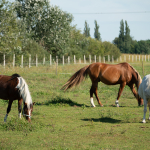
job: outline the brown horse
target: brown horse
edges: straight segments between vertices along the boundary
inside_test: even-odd
[[[138,105],[143,105],[143,101],[139,96],[136,91],[134,87],[134,83],[136,86],[138,91],[139,86],[142,81],[142,80],[139,74],[132,66],[127,63],[122,63],[115,65],[108,64],[102,63],[95,63],[91,64],[82,68],[73,75],[61,89],[66,90],[75,86],[79,85],[83,80],[85,78],[89,75],[90,78],[92,82],[92,85],[90,91],[90,96],[91,104],[94,108],[95,106],[93,100],[93,92],[95,95],[99,105],[102,106],[103,106],[98,97],[97,91],[98,87],[98,82],[102,82],[105,84],[109,85],[113,85],[120,84],[120,86],[116,102],[114,103],[118,106],[116,107],[119,107],[119,99],[123,90],[126,84],[127,85],[128,85],[136,98],[138,101]]]
[[[17,74],[13,74],[12,76],[0,75],[0,99],[7,100],[9,100],[7,111],[6,116],[5,114],[4,122],[6,122],[7,118],[8,115],[11,109],[11,106],[14,100],[18,100],[18,105],[19,117],[21,118],[22,105],[22,101],[24,105],[23,110],[23,114],[30,123],[31,119],[31,114],[33,110],[33,107],[34,103],[32,103],[32,99],[29,91],[28,86],[24,79],[19,75]]]

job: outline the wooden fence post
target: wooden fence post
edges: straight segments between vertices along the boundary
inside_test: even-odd
[[[50,53],[50,67],[52,64],[52,57]]]
[[[13,67],[15,67],[15,53],[13,56]]]
[[[63,66],[64,64],[64,54],[62,60]]]
[[[31,55],[29,55],[29,68],[31,68]]]
[[[3,56],[3,65],[5,69],[5,53]]]
[[[23,69],[23,54],[21,57],[21,66]]]
[[[38,57],[36,53],[36,67],[38,67]]]

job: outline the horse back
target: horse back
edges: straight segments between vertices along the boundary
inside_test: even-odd
[[[18,99],[19,95],[18,93],[18,89],[14,87],[16,87],[18,83],[18,81],[17,77],[12,76],[0,75],[0,98],[3,99],[7,100],[11,98],[11,99],[16,100],[14,99]]]
[[[95,80],[100,81],[106,84],[111,85],[119,84],[123,82],[127,82],[126,83],[130,82],[130,81],[132,77],[132,71],[129,64],[127,63],[122,63],[114,65],[114,64],[97,63],[94,63],[89,66],[90,74],[90,76],[91,80]]]

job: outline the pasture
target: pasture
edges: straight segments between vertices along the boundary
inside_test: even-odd
[[[34,105],[31,123],[29,123],[23,119],[18,119],[18,105],[17,100],[13,102],[11,111],[7,119],[7,123],[4,123],[4,117],[6,113],[7,105],[7,101],[0,100],[0,149],[39,149],[64,150],[87,149],[91,150],[100,149],[149,149],[150,129],[150,121],[146,120],[147,124],[142,124],[143,112],[143,107],[138,107],[137,101],[127,85],[124,89],[119,101],[120,107],[114,107],[115,102],[120,85],[108,86],[99,82],[98,93],[99,97],[104,107],[99,107],[94,96],[94,102],[97,107],[93,108],[90,103],[90,96],[89,92],[91,84],[89,77],[79,86],[69,91],[65,92],[60,90],[62,86],[71,76],[75,72],[85,65],[85,64],[72,65],[58,66],[57,71],[57,76],[56,73],[55,66],[51,66],[33,67],[29,68],[27,67],[23,68],[17,67],[13,68],[5,67],[7,68],[0,67],[0,74],[11,75],[14,73],[20,74],[26,81],[29,87],[33,101],[37,103]],[[140,74],[143,79],[142,67],[142,63],[134,63],[136,64],[131,64]],[[145,62],[144,65],[144,74],[150,74],[150,64]],[[146,119],[147,119],[149,113],[146,113]]]

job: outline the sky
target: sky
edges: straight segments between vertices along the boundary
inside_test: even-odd
[[[96,20],[99,26],[100,26],[99,31],[101,35],[102,41],[107,41],[112,42],[115,38],[119,36],[120,26],[120,22],[123,18],[124,23],[126,20],[130,29],[130,34],[133,39],[138,41],[142,40],[146,40],[150,39],[150,0],[50,0],[50,5],[57,6],[63,11],[67,12],[72,14],[74,18],[72,25],[76,25],[77,30],[78,29],[82,31],[80,32],[83,33],[85,21],[87,21],[88,24],[90,28],[90,34],[93,39],[94,37],[94,30],[95,26],[94,21]],[[15,1],[13,0],[8,0],[11,1]]]
[[[90,33],[91,37],[94,37],[94,30],[95,26],[94,21],[95,19],[100,27],[99,31],[101,35],[102,41],[108,41],[112,42],[115,38],[119,36],[120,26],[120,22],[123,18],[124,23],[126,20],[130,29],[130,34],[133,39],[138,41],[150,39],[150,0],[50,0],[50,5],[57,5],[62,10],[72,14],[74,18],[72,25],[76,25],[77,29],[80,29],[83,34],[85,20],[88,24],[90,28]]]

